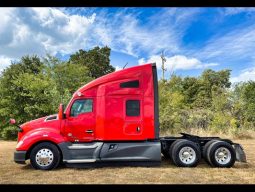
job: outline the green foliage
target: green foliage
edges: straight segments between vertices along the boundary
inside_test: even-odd
[[[20,61],[16,63],[12,63],[9,67],[2,71],[0,78],[0,121],[2,122],[0,125],[0,137],[7,139],[15,139],[17,136],[17,128],[14,126],[10,126],[8,122],[10,118],[15,118],[18,124],[24,123],[24,122],[51,114],[57,113],[58,107],[60,103],[67,104],[75,91],[82,86],[97,77],[108,73],[114,71],[114,69],[109,62],[110,50],[107,46],[102,48],[96,47],[89,51],[80,50],[81,55],[75,53],[76,57],[72,55],[70,61],[65,62],[49,55],[42,59],[37,56],[23,56]],[[77,59],[80,55],[82,58]]]
[[[200,77],[188,77],[182,78],[174,75],[168,80],[159,82],[160,127],[163,131],[167,131],[171,133],[175,133],[183,131],[189,132],[193,129],[202,129],[214,132],[231,133],[237,134],[238,133],[245,129],[255,129],[255,82],[240,83],[234,86],[230,89],[231,84],[229,80],[230,76],[230,70],[215,71],[211,70],[205,70]]]
[[[192,105],[196,99],[196,97],[199,91],[200,85],[198,79],[193,77],[185,77],[182,81],[183,90],[183,94],[185,98],[185,103],[189,104],[187,105]]]
[[[55,111],[54,106],[52,106],[52,102],[51,102],[55,95],[54,88],[55,90],[54,81],[51,79],[49,79],[41,73],[37,75],[35,75],[27,73],[24,73],[19,75],[17,79],[13,81],[14,86],[21,90],[23,90],[18,93],[16,98],[20,98],[23,102],[20,102],[19,107],[23,109],[23,116],[24,114],[29,120],[33,117],[37,117],[44,116]]]
[[[110,65],[110,61],[109,56],[110,58],[110,52],[111,50],[108,46],[100,48],[98,46],[93,49],[88,51],[82,50],[80,50],[74,54],[70,56],[70,58],[69,62],[75,64],[79,64],[88,68],[89,74],[90,77],[97,78],[104,75],[109,73],[115,71],[115,69],[114,67]]]
[[[45,59],[44,57],[44,62],[47,66],[46,70],[46,74],[48,74],[49,78],[54,80],[56,92],[59,94],[55,96],[59,105],[60,102],[66,105],[73,94],[76,90],[85,84],[93,80],[93,78],[89,76],[89,72],[87,67],[79,64],[74,64],[67,62],[63,62],[56,58],[48,55]]]
[[[40,103],[41,100],[44,100],[43,89],[38,90],[41,87],[37,85],[43,84],[42,85],[43,88],[47,85],[47,81],[41,73],[42,71],[43,65],[38,57],[34,56],[30,57],[26,56],[27,57],[22,57],[21,61],[17,64],[13,64],[9,67],[3,71],[1,78],[0,85],[1,88],[0,93],[0,121],[6,121],[6,119],[14,116],[18,122],[22,122],[24,120],[28,120],[32,117],[37,117],[38,113],[32,116],[30,114],[26,109],[30,102],[33,102],[29,105]],[[3,129],[3,125],[1,125],[1,129]],[[39,100],[39,102],[35,101]],[[33,93],[31,92],[36,91]]]
[[[17,132],[18,134],[17,129],[16,127],[6,127],[1,133],[1,138],[4,138],[6,140],[15,140],[17,137]]]
[[[246,110],[245,113],[248,122],[252,123],[253,126],[255,126],[255,82],[250,81],[243,86],[245,86],[243,95],[242,95],[244,102],[244,106]]]

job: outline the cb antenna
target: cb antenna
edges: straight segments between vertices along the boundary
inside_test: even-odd
[[[127,66],[128,62],[124,65],[123,69]]]

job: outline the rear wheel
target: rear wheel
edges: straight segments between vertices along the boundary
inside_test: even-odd
[[[171,161],[172,160],[173,161],[172,155],[173,147],[178,143],[182,141],[187,141],[184,139],[177,139],[179,140],[175,140],[170,146],[168,151],[168,155]]]
[[[176,166],[183,167],[196,167],[199,162],[201,158],[201,153],[199,147],[193,142],[186,140],[183,140],[176,142],[173,146],[171,154],[171,159],[172,157],[173,162]]]
[[[212,141],[208,141],[203,148],[203,153],[202,154],[205,161],[209,164],[210,164],[209,159],[208,160],[206,153],[207,155],[208,148],[211,144],[218,141],[219,140],[210,140]]]
[[[217,142],[213,142],[208,148],[207,154],[206,154],[210,164],[215,167],[224,167],[229,168],[233,166],[235,162],[236,158],[235,150],[234,149],[229,143],[223,141],[219,141]]]
[[[36,169],[46,170],[50,170],[55,168],[59,165],[61,157],[60,151],[58,149],[54,144],[47,142],[42,142],[44,143],[40,143],[33,148],[30,155],[30,161],[32,166]]]

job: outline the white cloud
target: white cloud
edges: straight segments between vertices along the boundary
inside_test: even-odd
[[[250,25],[252,26],[244,27],[238,27],[233,30],[232,31],[222,35],[213,37],[207,42],[205,47],[203,47],[200,49],[189,51],[187,51],[188,53],[197,57],[205,59],[213,59],[225,61],[228,60],[228,62],[235,61],[238,57],[239,61],[241,59],[248,59],[254,56],[255,44],[255,25]]]
[[[4,70],[3,69],[7,67],[11,64],[14,59],[9,58],[1,56],[0,57],[0,72]]]
[[[199,9],[191,9],[188,11],[181,9],[172,8],[170,9],[162,9],[152,16],[146,19],[141,23],[139,16],[140,16],[138,11],[134,12],[132,9],[127,12],[126,9],[119,11],[114,14],[109,14],[104,12],[98,13],[94,25],[93,32],[94,39],[98,39],[98,41],[105,45],[109,45],[113,50],[125,53],[133,56],[138,57],[145,53],[150,55],[158,53],[164,49],[172,53],[180,52],[180,41],[183,35],[185,30],[190,23],[193,18],[193,16],[199,12]]]
[[[243,81],[243,82],[251,80],[255,81],[255,67],[251,67],[253,68],[249,68],[242,71],[241,72],[238,76],[233,77],[229,80],[233,83],[239,82]]]
[[[115,66],[115,71],[123,70],[121,69],[123,68],[119,66]]]
[[[230,8],[225,8],[224,10],[224,14],[227,15],[235,15],[241,13],[245,13],[243,12],[247,13],[254,12],[255,10],[255,8],[249,7],[238,7],[232,8],[234,7],[228,7]]]
[[[58,53],[63,54],[70,54],[80,49],[89,49],[95,46],[103,46],[107,45],[114,50],[132,55],[138,58],[145,53],[150,55],[157,54],[163,49],[173,54],[175,54],[180,51],[180,42],[185,30],[193,18],[192,16],[198,13],[200,9],[191,9],[187,11],[184,9],[173,8],[169,9],[159,9],[141,23],[139,9],[135,8],[119,9],[114,13],[107,9],[97,9],[97,14],[93,11],[96,9],[82,9],[86,16],[79,15],[79,11],[75,12],[69,12],[68,10],[61,8],[0,8],[0,56],[7,58],[18,59],[22,56],[29,54],[36,54],[43,57],[46,53],[54,55]]]
[[[144,64],[146,64],[145,58],[140,58],[138,61],[138,63],[139,65]],[[148,62],[150,60],[149,58]]]
[[[0,8],[0,26],[1,24],[0,33],[0,55],[1,57],[18,59],[27,54],[36,54],[40,56],[44,56],[47,53],[54,55],[58,53],[65,54],[74,52],[87,46],[89,46],[90,41],[88,32],[95,19],[96,15],[95,13],[87,17],[78,15],[70,15],[54,8],[4,8]]]
[[[179,70],[200,69],[210,67],[218,65],[218,63],[204,63],[199,60],[196,58],[189,58],[183,55],[176,55],[171,57],[166,57],[166,59],[165,66],[168,71]],[[150,59],[145,60],[144,58],[139,59],[139,64],[152,63],[156,63],[159,69],[160,68],[161,68],[162,61],[160,56],[158,55],[154,55],[149,58]]]

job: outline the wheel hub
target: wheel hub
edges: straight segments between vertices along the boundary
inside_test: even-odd
[[[189,152],[185,151],[186,152],[182,152],[184,153],[182,154],[184,158],[187,158],[191,156],[191,154]]]
[[[193,148],[189,147],[184,147],[180,150],[179,155],[179,157],[182,162],[186,164],[192,164],[194,162],[196,158],[196,154]]]
[[[228,149],[224,147],[222,147],[218,148],[215,152],[215,160],[220,164],[224,165],[230,162],[231,158],[231,154],[229,150]]]
[[[223,158],[224,157],[224,153],[223,152],[219,152],[218,155],[219,158]]]
[[[49,149],[44,148],[44,149],[39,150],[36,154],[36,163],[41,166],[46,166],[50,165],[53,161],[54,156],[53,155],[52,151]]]

